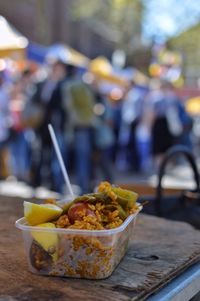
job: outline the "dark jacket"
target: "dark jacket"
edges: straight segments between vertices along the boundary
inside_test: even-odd
[[[41,137],[43,141],[44,140],[49,143],[51,143],[49,134],[48,129],[48,124],[51,123],[55,130],[62,132],[64,131],[65,125],[67,118],[65,110],[63,108],[63,99],[62,86],[63,82],[61,81],[55,84],[55,86],[53,89],[52,93],[50,93],[50,95],[49,99],[45,100],[43,98],[43,88],[47,82],[46,80],[37,84],[36,83],[36,87],[35,92],[32,98],[32,101],[39,103],[44,111],[44,117],[42,122],[40,126],[38,127],[37,132]]]

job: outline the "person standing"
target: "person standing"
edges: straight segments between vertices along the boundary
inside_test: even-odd
[[[75,171],[76,180],[81,190],[81,193],[87,193],[90,189],[91,161],[92,163],[92,145],[93,129],[94,121],[95,117],[93,108],[95,103],[94,96],[88,86],[80,79],[76,77],[75,68],[76,67],[70,66],[70,70],[71,74],[70,78],[66,82],[63,93],[65,98],[64,103],[66,113],[68,116],[68,121],[66,124],[65,132],[67,136],[71,135],[71,142],[73,146],[74,153]]]
[[[136,130],[139,123],[141,119],[143,103],[143,97],[142,93],[132,80],[125,95],[122,107],[122,120],[120,133],[121,141],[121,145],[124,145],[124,150],[123,150],[126,154],[126,163],[130,169],[137,172],[140,168],[140,163],[138,150],[137,143]]]
[[[183,125],[180,117],[178,105],[178,99],[174,91],[170,82],[166,81],[162,81],[157,89],[151,91],[148,97],[148,104],[151,109],[153,117],[152,120],[152,152],[155,160],[155,164],[156,168],[160,165],[164,155],[167,150],[176,143],[176,138],[181,136],[183,128]]]
[[[51,186],[49,187],[58,192],[62,192],[64,182],[60,168],[55,156],[55,153],[52,144],[48,129],[48,124],[52,124],[54,129],[62,152],[65,158],[65,150],[66,150],[64,138],[64,130],[67,117],[63,107],[63,98],[62,89],[63,83],[66,77],[66,69],[65,65],[60,61],[55,61],[49,65],[50,71],[48,77],[43,81],[37,84],[36,87],[35,92],[32,97],[32,101],[40,105],[43,110],[44,114],[42,122],[36,130],[37,135],[39,138],[41,146],[40,147],[39,160],[36,167],[36,171],[34,181],[35,186],[41,185],[42,181],[50,182]]]
[[[115,141],[113,126],[113,112],[110,104],[106,96],[100,92],[99,88],[98,83],[92,85],[92,88],[95,98],[95,104],[94,109],[95,115],[94,136],[93,140],[94,150],[93,162],[94,162],[93,172],[98,173],[99,170],[103,179],[111,183],[113,182],[112,164],[111,151]]]
[[[10,109],[9,111],[10,100],[8,88],[6,84],[3,71],[1,72],[0,73],[0,178],[6,178],[8,175],[7,154],[9,140],[10,138],[11,120]]]

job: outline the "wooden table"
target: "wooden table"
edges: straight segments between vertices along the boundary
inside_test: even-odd
[[[180,300],[182,301],[190,299],[164,299],[157,297],[168,287],[177,281],[180,277],[186,275],[193,268],[200,266],[200,232],[194,229],[189,225],[184,223],[168,221],[160,218],[140,214],[135,230],[131,239],[131,243],[126,255],[112,275],[112,276],[104,280],[97,281],[65,278],[61,278],[40,276],[30,273],[27,266],[21,233],[14,226],[15,220],[22,216],[23,210],[22,200],[12,198],[0,197],[0,210],[1,214],[0,225],[1,236],[0,259],[0,300],[3,301],[33,301],[37,300],[44,301],[84,300],[91,301],[95,300],[100,301],[112,301],[117,300],[126,301],[130,300],[134,301],[151,300]],[[193,289],[188,298],[198,291]],[[192,274],[199,273],[193,271]],[[180,283],[184,283],[184,278]]]

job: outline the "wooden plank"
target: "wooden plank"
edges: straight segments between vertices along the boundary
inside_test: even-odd
[[[155,195],[156,190],[157,189],[149,184],[145,183],[132,183],[124,184],[118,183],[119,186],[125,189],[131,190],[136,192],[140,195],[144,196],[145,195],[151,196]],[[176,187],[178,188],[170,188],[168,187],[164,189],[165,193],[165,195],[169,196],[172,195],[176,195],[181,194],[179,193],[183,191],[183,189]]]
[[[130,247],[126,255],[112,275],[109,279],[95,281],[87,280],[64,278],[37,276],[28,271],[20,230],[15,229],[14,224],[15,220],[22,216],[22,200],[7,198],[0,198],[0,208],[1,214],[0,225],[1,237],[0,260],[0,300],[37,300],[46,301],[57,300],[61,301],[68,300],[91,300],[104,301],[105,299],[109,301],[119,300],[124,301],[130,300],[137,301],[145,300],[151,293],[157,290],[194,263],[200,261],[200,232],[194,229],[189,225],[184,223],[168,221],[160,218],[141,214],[138,219],[136,227],[131,239]]]
[[[187,301],[189,300],[196,301],[200,300],[200,299],[196,299],[198,295],[196,296],[197,295],[200,290],[200,285],[199,287],[200,279],[200,263],[198,263],[187,269],[184,273],[179,276],[154,295],[149,297],[146,301],[161,301],[159,300],[166,301]],[[191,298],[195,296],[195,300]]]

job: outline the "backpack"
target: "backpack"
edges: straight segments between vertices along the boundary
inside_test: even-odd
[[[70,98],[70,110],[69,114],[70,114],[74,124],[77,125],[88,126],[92,125],[94,114],[93,108],[94,106],[94,97],[87,85],[80,81],[73,81],[68,87],[68,91]]]
[[[43,120],[44,116],[44,110],[43,106],[39,103],[32,101],[32,99],[28,99],[22,112],[21,117],[21,124],[23,128],[30,128],[34,129],[38,128],[41,124]]]

